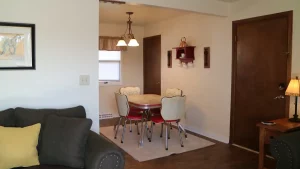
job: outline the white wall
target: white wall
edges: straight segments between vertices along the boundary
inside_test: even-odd
[[[162,94],[168,88],[181,88],[187,97],[187,114],[184,123],[186,128],[195,132],[224,142],[228,142],[229,130],[229,121],[231,85],[230,81],[231,77],[231,60],[223,56],[224,52],[229,52],[229,48],[223,45],[227,43],[228,35],[223,32],[230,32],[229,28],[224,31],[224,27],[226,20],[222,17],[212,16],[197,14],[190,14],[151,25],[145,27],[145,36],[161,35],[162,39]],[[195,57],[194,68],[185,69],[177,66],[178,60],[175,59],[175,50],[173,50],[173,68],[167,68],[167,51],[179,45],[181,37],[186,37],[189,45],[196,46],[195,51]],[[204,47],[211,47],[211,69],[204,69],[203,56]]]
[[[94,0],[42,0],[26,0],[22,1],[16,0],[1,0],[0,21],[5,22],[30,23],[36,24],[36,70],[0,71],[0,110],[19,106],[33,108],[64,108],[78,105],[82,105],[86,108],[87,116],[93,120],[93,124],[92,129],[97,132],[99,131],[99,122],[98,114],[99,110],[98,83],[98,44],[99,2]],[[79,86],[79,75],[90,75],[90,86]]]
[[[118,115],[114,93],[114,92],[118,91],[120,87],[127,86],[136,86],[140,87],[143,92],[143,47],[144,27],[138,26],[133,26],[133,32],[138,41],[140,45],[139,47],[128,47],[128,51],[122,51],[121,55],[122,59],[122,85],[114,86],[100,86],[99,89],[100,114],[107,113],[112,113],[114,117]],[[126,28],[125,23],[124,25],[100,23],[100,36],[121,36],[124,32]]]
[[[229,142],[230,128],[230,112],[231,90],[231,75],[232,53],[232,21],[242,19],[292,10],[294,10],[293,43],[292,76],[300,75],[300,50],[297,46],[300,42],[300,0],[251,0],[242,0],[231,5],[229,17],[221,17],[193,14],[176,18],[156,24],[145,27],[145,36],[150,36],[162,34],[162,92],[169,87],[177,87],[182,89],[187,96],[187,105],[188,109],[185,124],[187,128],[197,133],[225,142]],[[195,53],[195,68],[185,69],[176,66],[175,56],[173,53],[173,69],[168,69],[166,65],[166,52],[173,47],[178,46],[180,37],[186,36],[189,44],[196,46]],[[203,47],[211,46],[211,69],[203,69]],[[293,100],[291,98],[291,114],[294,113]],[[162,2],[163,7],[166,4]]]

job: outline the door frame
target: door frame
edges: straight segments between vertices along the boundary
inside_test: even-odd
[[[242,24],[260,21],[271,19],[273,18],[286,17],[288,18],[288,49],[289,55],[287,61],[287,75],[286,84],[288,84],[291,77],[291,73],[292,53],[292,44],[293,22],[293,11],[288,11],[286,12],[278,13],[269,15],[252,18],[234,21],[232,23],[232,74],[231,95],[231,102],[230,123],[230,137],[229,144],[233,144],[234,132],[234,128],[235,116],[234,118],[235,110],[235,98],[236,90],[235,92],[236,83],[237,53],[237,43],[236,39],[237,35],[237,27]],[[290,98],[286,97],[285,117],[289,117],[290,102]]]

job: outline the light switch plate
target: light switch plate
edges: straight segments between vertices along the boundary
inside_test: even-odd
[[[90,76],[88,75],[80,75],[79,80],[79,84],[82,85],[89,85],[90,83]]]

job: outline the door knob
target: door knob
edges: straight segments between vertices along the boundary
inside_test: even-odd
[[[160,82],[155,83],[158,84],[160,84]]]
[[[273,99],[284,99],[286,97],[282,95],[278,95],[280,96],[277,96]]]
[[[279,83],[278,88],[281,92],[282,91],[286,89],[286,87],[285,83]]]

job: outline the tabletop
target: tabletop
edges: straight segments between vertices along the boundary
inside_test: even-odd
[[[161,107],[161,100],[162,96],[153,94],[144,94],[142,95],[131,95],[127,96],[128,98],[129,105],[135,107],[142,109],[146,109],[159,108]]]
[[[294,130],[299,130],[300,128],[300,123],[297,123],[291,122],[286,118],[281,119],[274,120],[271,122],[275,122],[277,124],[270,126],[259,123],[256,125],[259,127],[265,128],[271,130],[279,131],[282,132],[286,132]]]

